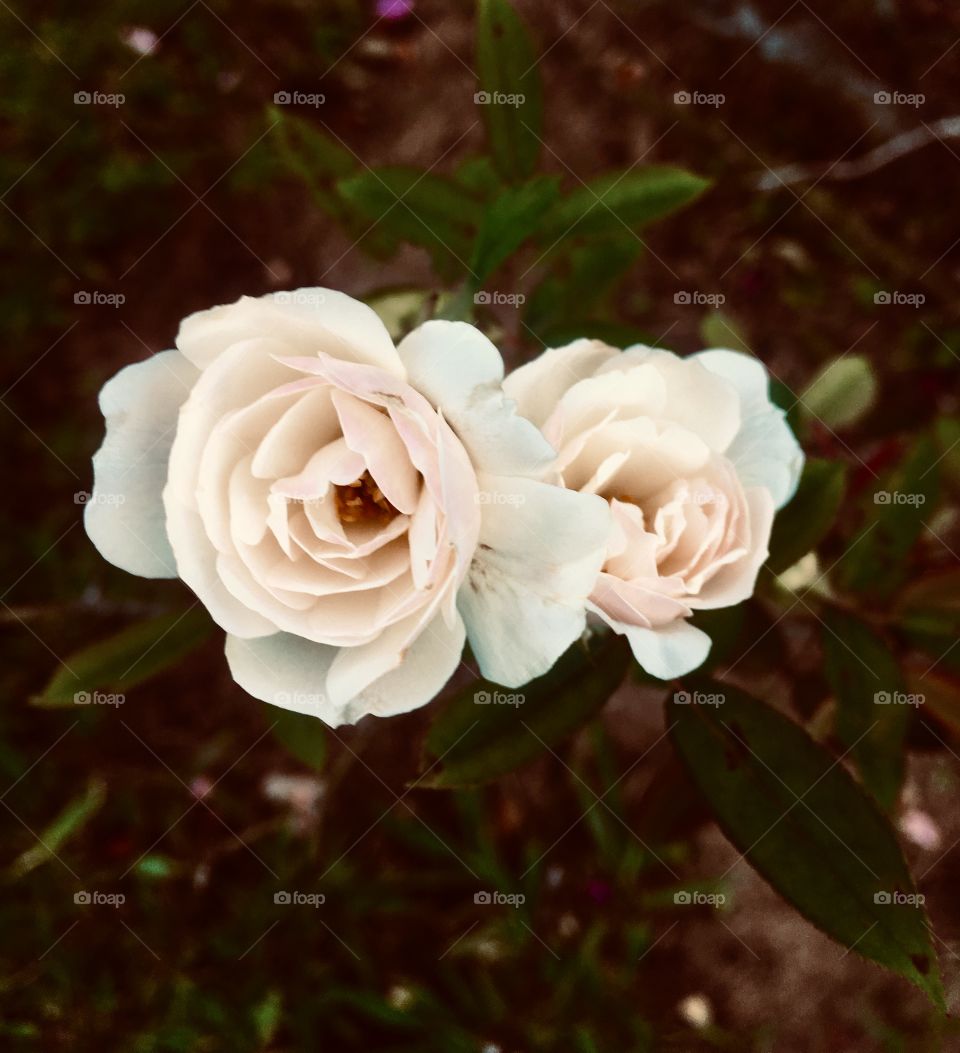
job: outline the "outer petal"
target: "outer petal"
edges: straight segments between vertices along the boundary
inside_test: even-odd
[[[501,386],[504,376],[504,367],[499,351],[480,331],[467,323],[436,320],[427,322],[408,335],[397,348],[406,370],[410,384],[441,410],[470,454],[478,470],[505,475],[537,476],[548,468],[554,457],[554,450],[533,424],[517,414],[515,406],[505,398]]]
[[[305,288],[287,292],[275,293],[258,298],[242,297],[235,303],[197,312],[183,320],[177,338],[177,346],[185,356],[201,368],[205,368],[236,342],[262,337],[274,339],[286,345],[287,355],[310,355],[322,350],[334,357],[377,366],[402,377],[403,370],[392,341],[379,316],[368,306],[340,292],[323,288]]]
[[[626,636],[637,661],[646,672],[662,680],[669,680],[687,674],[700,666],[708,655],[711,645],[710,637],[687,620],[681,619],[656,629],[637,627],[610,619],[599,609],[591,605],[590,609],[601,617],[617,632]]]
[[[516,401],[520,413],[542,427],[566,391],[576,383],[594,375],[599,366],[621,355],[620,350],[596,340],[580,339],[560,348],[545,350],[534,360],[512,371],[504,380],[503,388],[508,397]]]
[[[339,649],[285,633],[276,633],[255,639],[243,639],[228,633],[224,652],[233,678],[246,692],[261,700],[285,709],[318,717],[334,727],[343,722],[341,715],[329,705],[325,692],[326,675]]]
[[[804,455],[786,420],[786,413],[770,401],[768,374],[762,362],[742,353],[721,349],[711,349],[692,356],[709,370],[731,382],[740,394],[742,422],[740,432],[726,451],[726,456],[736,465],[743,486],[765,486],[773,496],[775,510],[783,507],[794,494],[804,463]]]
[[[178,412],[200,372],[177,351],[166,351],[123,369],[102,388],[99,404],[106,421],[106,437],[93,459],[94,475],[93,499],[86,506],[84,516],[86,532],[105,559],[128,572],[149,578],[176,578],[177,568],[167,534],[162,495],[167,476],[169,456],[176,429]]]
[[[425,629],[394,668],[390,669],[350,700],[335,704],[328,698],[326,685],[328,673],[340,650],[285,633],[251,640],[227,636],[226,657],[233,677],[244,690],[258,699],[298,712],[316,716],[333,727],[356,722],[366,715],[391,716],[415,709],[431,701],[444,685],[459,664],[464,641],[464,627],[460,619],[449,629],[438,615]]]
[[[479,545],[467,577],[458,595],[458,606],[466,622],[468,637],[483,675],[503,685],[515,688],[548,671],[556,660],[579,636],[585,627],[585,603],[605,558],[610,526],[609,506],[602,498],[530,480],[481,475],[483,514]]]

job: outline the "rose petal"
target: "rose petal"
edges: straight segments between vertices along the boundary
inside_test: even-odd
[[[609,508],[603,499],[530,480],[481,475],[483,517],[478,548],[458,598],[458,607],[466,622],[469,639],[483,675],[507,687],[517,687],[548,671],[560,655],[581,635],[585,624],[584,604],[604,560],[610,527]]]
[[[504,375],[503,361],[498,350],[478,329],[464,322],[433,320],[418,327],[399,344],[398,352],[406,368],[410,383],[435,406],[439,407],[468,451],[476,469],[504,475],[537,476],[547,469],[553,460],[554,452],[537,428],[517,413],[513,402],[505,398],[501,386]]]
[[[166,351],[122,369],[101,390],[99,404],[106,421],[106,435],[93,459],[94,481],[92,497],[83,511],[86,533],[106,560],[130,573],[149,578],[172,578],[177,576],[176,562],[166,531],[162,497],[179,409],[198,377],[197,369],[177,351]]]

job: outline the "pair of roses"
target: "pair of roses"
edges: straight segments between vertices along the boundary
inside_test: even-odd
[[[584,630],[589,613],[627,637],[640,666],[663,680],[684,674],[705,660],[711,640],[688,620],[695,610],[730,606],[750,597],[767,548],[774,512],[793,495],[804,458],[782,412],[769,401],[767,373],[760,361],[732,351],[710,350],[685,358],[639,345],[622,351],[588,338],[548,351],[506,377],[498,349],[469,323],[427,321],[396,345],[369,307],[332,289],[302,289],[204,310],[183,320],[174,349],[122,369],[100,392],[107,436],[94,458],[94,493],[85,510],[85,529],[106,560],[144,578],[183,578],[227,634],[226,655],[233,677],[250,695],[337,724],[406,712],[430,701],[457,668],[467,639],[484,676],[511,688],[544,674]]]

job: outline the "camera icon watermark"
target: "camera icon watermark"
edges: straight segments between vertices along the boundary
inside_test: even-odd
[[[874,904],[881,905],[890,905],[922,907],[926,901],[925,895],[920,893],[905,893],[899,890],[891,891],[879,891],[874,893],[873,900]]]
[[[721,93],[707,93],[696,91],[681,90],[674,93],[673,102],[677,105],[685,105],[708,106],[716,109],[723,105],[727,97]]]
[[[473,901],[475,905],[492,905],[499,906],[504,905],[516,908],[523,905],[526,899],[525,895],[521,894],[483,891],[479,891],[474,894]]]
[[[526,296],[521,293],[514,294],[497,291],[480,291],[474,294],[473,300],[475,305],[493,305],[522,306],[526,301]]]
[[[698,290],[691,291],[679,291],[674,294],[674,303],[677,305],[691,305],[717,307],[722,306],[726,301],[725,295],[721,293],[705,293]]]
[[[320,893],[307,893],[300,891],[290,891],[282,890],[274,893],[273,898],[274,905],[303,905],[310,906],[315,908],[322,905],[326,902],[326,898],[324,894]]]
[[[74,294],[73,301],[75,305],[111,306],[116,307],[122,306],[126,301],[126,296],[121,293],[107,293],[96,291],[79,291]]]
[[[475,105],[499,105],[510,106],[517,108],[525,103],[526,99],[525,95],[521,93],[506,93],[498,91],[491,92],[485,91],[479,91],[474,94],[473,99]]]
[[[875,305],[882,305],[909,306],[916,308],[922,306],[926,300],[926,296],[921,293],[908,293],[894,290],[892,291],[879,291],[874,294],[873,301]]]
[[[290,291],[280,291],[273,294],[272,298],[275,303],[286,305],[296,305],[316,307],[322,306],[326,301],[326,296],[322,291],[307,289]]]
[[[124,504],[126,500],[126,496],[121,493],[113,493],[100,491],[93,493],[86,491],[76,491],[73,496],[73,503],[77,505],[95,504],[119,506]]]
[[[708,693],[697,691],[690,692],[683,691],[677,692],[673,695],[673,702],[677,705],[703,705],[717,707],[724,704],[726,699],[724,693]]]
[[[873,700],[875,705],[906,705],[918,708],[925,703],[925,695],[921,693],[909,693],[898,691],[887,692],[887,691],[876,692]]]
[[[106,93],[99,91],[79,91],[74,93],[73,99],[74,105],[84,105],[107,106],[117,108],[125,103],[126,99],[125,95],[121,93]]]
[[[525,695],[518,693],[509,693],[497,691],[479,691],[474,694],[474,703],[478,705],[502,705],[511,706],[517,708],[525,703]]]
[[[874,94],[874,103],[878,105],[887,105],[908,106],[916,109],[923,105],[927,97],[921,93],[907,93],[896,91],[881,90]]]
[[[272,704],[282,708],[297,709],[314,709],[326,703],[326,696],[321,693],[288,692],[281,691],[274,694]]]
[[[915,492],[889,491],[881,490],[874,493],[874,503],[877,505],[911,505],[918,507],[926,503],[926,494]]]
[[[307,93],[299,91],[276,91],[272,99],[275,105],[311,106],[317,108],[325,104],[326,96],[322,93]]]
[[[118,693],[107,693],[99,691],[82,691],[74,694],[73,699],[74,704],[79,705],[103,705],[117,708],[125,703],[125,695]]]
[[[73,904],[80,906],[108,906],[117,907],[123,905],[127,897],[121,893],[107,893],[96,890],[90,891],[82,890],[73,894]]]
[[[681,890],[674,893],[673,898],[674,904],[683,906],[690,905],[719,907],[725,905],[727,897],[722,893],[706,893],[699,890]]]

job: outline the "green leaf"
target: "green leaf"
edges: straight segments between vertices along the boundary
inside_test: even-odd
[[[36,844],[19,856],[11,865],[10,872],[13,878],[21,877],[54,857],[69,839],[82,831],[87,822],[99,811],[106,798],[106,785],[101,779],[91,779],[85,792],[70,802],[62,812],[40,833]]]
[[[860,534],[861,540],[853,543],[837,569],[838,579],[849,590],[885,597],[892,593],[906,578],[908,571],[907,559],[924,526],[924,520],[930,516],[938,491],[937,455],[931,438],[923,435],[907,452],[901,461],[868,496],[866,520]]]
[[[530,176],[535,170],[540,153],[543,116],[542,88],[534,46],[526,29],[508,0],[478,0],[477,63],[480,89],[475,99],[480,105],[493,159],[502,176],[510,181],[520,181]]]
[[[429,774],[416,785],[439,788],[476,785],[498,777],[531,760],[583,725],[599,710],[622,681],[630,662],[630,650],[622,636],[606,635],[573,645],[547,674],[512,692],[486,680],[477,680],[453,698],[430,727],[426,743],[427,756],[441,762],[439,769],[427,763]]]
[[[842,463],[818,459],[807,459],[795,496],[776,517],[770,540],[767,566],[775,575],[783,572],[816,547],[830,531],[839,510],[846,489],[846,467]]]
[[[642,251],[641,243],[630,232],[622,231],[575,246],[563,241],[561,251],[548,253],[549,261],[544,279],[531,294],[524,315],[525,324],[544,339],[552,332],[563,326],[583,320],[599,305],[605,303],[615,287],[637,260]],[[581,331],[595,334],[587,327]]]
[[[835,728],[839,741],[850,750],[864,784],[888,813],[897,802],[903,775],[903,747],[910,711],[899,667],[887,643],[858,618],[832,609],[824,617],[823,643],[826,675],[836,698]]]
[[[336,216],[342,216],[343,205],[335,190],[336,181],[352,174],[358,168],[358,162],[349,151],[324,132],[314,127],[304,120],[275,107],[268,110],[271,121],[277,122],[275,139],[279,158],[285,167],[305,183],[325,210]]]
[[[446,275],[465,268],[476,231],[475,216],[478,210],[476,200],[454,181],[438,174],[405,167],[386,167],[362,172],[336,183],[339,194],[365,217],[395,238],[426,248],[440,271]]]
[[[709,185],[708,181],[685,170],[670,166],[648,166],[619,173],[615,171],[605,173],[586,186],[578,188],[562,199],[546,219],[541,234],[547,245],[570,234],[589,235],[639,229],[679,209],[699,196]]]
[[[899,597],[896,610],[897,623],[906,629],[935,634],[960,636],[960,567],[950,567],[910,583]]]
[[[86,704],[96,701],[95,694],[101,692],[121,692],[163,671],[200,645],[212,631],[213,625],[203,609],[192,609],[185,613],[163,615],[135,624],[108,638],[70,655],[39,695],[31,700],[32,704],[43,707],[57,707],[75,703]]]
[[[872,407],[877,397],[877,381],[869,359],[860,355],[847,355],[834,360],[826,365],[808,386],[801,397],[801,406],[807,419],[814,418],[832,430],[841,429],[851,426],[863,417]]]
[[[911,980],[942,1010],[944,1003],[939,971],[921,904],[882,901],[888,896],[915,896],[915,887],[893,831],[875,803],[835,759],[792,722],[778,712],[725,684],[699,681],[696,690],[724,695],[722,706],[667,703],[666,716],[673,740],[686,768],[731,840],[772,886],[812,922],[843,945]]]
[[[327,751],[327,735],[323,722],[317,718],[277,707],[272,707],[269,714],[274,735],[292,755],[309,767],[319,771],[323,769]]]
[[[739,327],[734,320],[722,311],[718,309],[711,311],[704,315],[700,328],[700,335],[704,346],[730,349],[739,351],[746,354],[753,354]]]
[[[534,234],[546,212],[559,197],[559,177],[543,176],[521,186],[504,189],[487,209],[482,219],[473,254],[471,266],[477,285],[481,284],[525,241]]]

